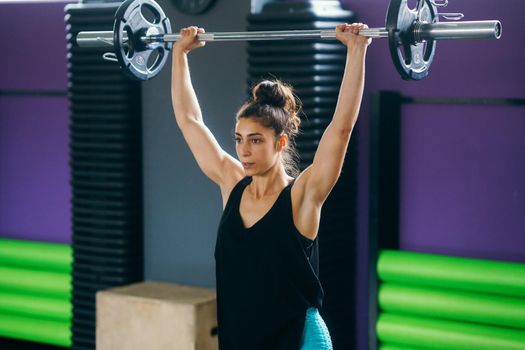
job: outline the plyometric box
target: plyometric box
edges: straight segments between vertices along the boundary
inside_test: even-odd
[[[216,289],[211,289],[148,281],[101,291],[96,294],[97,313],[96,336],[96,346],[97,350],[200,350],[218,350],[216,310]]]

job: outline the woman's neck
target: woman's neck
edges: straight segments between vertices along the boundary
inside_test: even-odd
[[[293,178],[287,175],[287,174],[282,166],[278,166],[273,168],[267,172],[261,175],[252,176],[252,180],[248,187],[249,192],[251,196],[257,199],[261,198],[265,196],[270,196],[281,192],[283,188],[287,186]]]

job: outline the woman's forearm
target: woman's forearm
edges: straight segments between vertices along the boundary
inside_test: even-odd
[[[365,72],[365,59],[367,48],[365,45],[356,45],[348,48],[347,53],[344,74],[332,123],[340,129],[351,131],[356,123],[358,116],[364,88]]]
[[[171,89],[172,103],[177,123],[182,128],[188,121],[202,121],[202,114],[191,80],[187,55],[185,52],[172,52],[172,76]]]

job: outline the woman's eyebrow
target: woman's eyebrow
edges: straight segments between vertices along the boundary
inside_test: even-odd
[[[263,134],[259,133],[251,133],[246,136],[248,137],[259,136],[263,136]],[[243,136],[240,133],[236,132],[235,131],[235,135],[238,136]]]

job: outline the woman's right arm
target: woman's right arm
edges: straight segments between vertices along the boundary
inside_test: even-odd
[[[205,175],[220,186],[223,197],[227,196],[235,184],[242,179],[244,173],[240,163],[221,148],[216,139],[204,123],[196,95],[192,85],[189,70],[187,55],[193,49],[204,46],[203,42],[196,40],[196,34],[205,30],[194,27],[190,27],[181,30],[182,38],[174,44],[172,51],[172,76],[171,91],[173,107],[177,123],[199,166]]]

